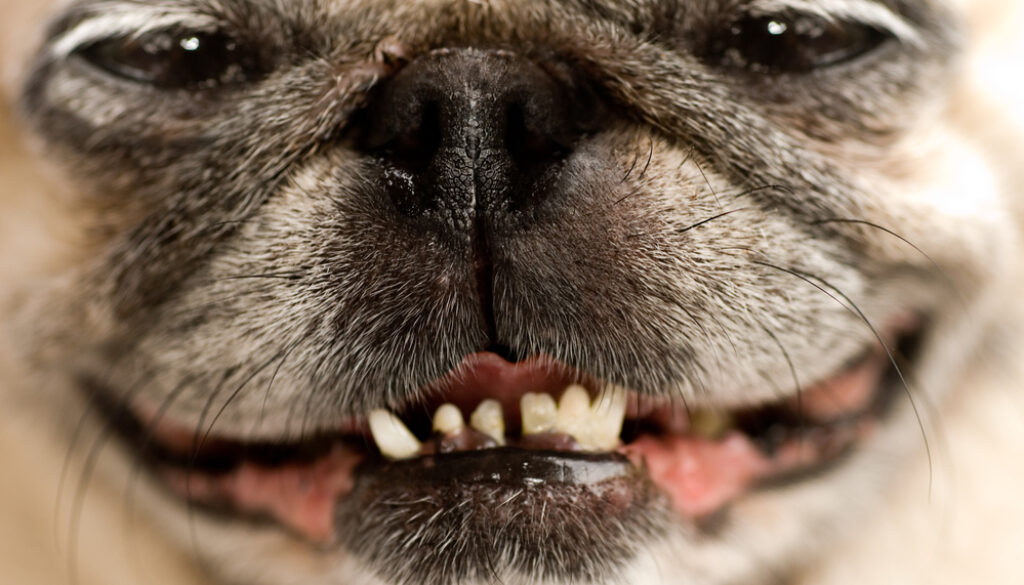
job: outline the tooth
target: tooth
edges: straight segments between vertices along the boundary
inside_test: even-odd
[[[470,423],[473,428],[493,438],[500,445],[505,445],[505,431],[504,416],[501,405],[498,401],[491,399],[482,401],[477,408],[472,414],[470,419]]]
[[[454,433],[465,427],[462,414],[458,407],[451,404],[443,404],[436,412],[433,421],[433,430],[439,433],[447,435]]]
[[[603,389],[592,405],[588,436],[589,446],[599,450],[612,450],[618,446],[627,407],[627,394],[624,388],[610,385]]]
[[[568,434],[582,444],[586,440],[588,432],[588,425],[591,413],[589,395],[586,389],[578,385],[574,385],[567,388],[560,399],[556,419],[555,430]]]
[[[693,434],[699,437],[707,439],[718,439],[734,426],[734,422],[728,414],[722,411],[706,409],[695,409],[690,416],[690,429]]]
[[[558,411],[555,401],[548,393],[528,393],[521,398],[522,426],[524,435],[534,435],[549,432],[555,428]]]
[[[390,459],[406,459],[414,457],[420,453],[421,445],[417,439],[398,417],[386,410],[379,409],[371,412],[369,416],[369,424],[371,433],[382,454]]]

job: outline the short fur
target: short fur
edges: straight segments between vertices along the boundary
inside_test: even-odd
[[[557,554],[508,549],[458,573],[506,583],[598,582],[606,571],[623,582],[709,584],[959,582],[953,576],[986,574],[988,583],[1016,583],[1024,575],[999,552],[1022,540],[1014,478],[1024,478],[1018,369],[1023,227],[1019,117],[993,82],[1019,64],[993,24],[1021,21],[998,2],[955,6],[927,0],[887,1],[899,42],[842,69],[779,80],[719,69],[699,59],[702,36],[743,4],[721,0],[570,1],[185,0],[156,3],[78,1],[56,9],[17,8],[3,54],[11,88],[4,112],[2,223],[2,395],[5,412],[0,437],[13,469],[0,484],[0,509],[20,519],[1,528],[0,540],[45,539],[0,565],[0,575],[20,583],[54,583],[60,566],[71,565],[85,583],[132,582],[131,558],[146,582],[308,583],[435,583],[449,569],[430,547],[390,549],[402,530],[370,532],[360,546],[318,551],[278,529],[190,512],[153,486],[87,407],[90,387],[218,435],[287,440],[328,428],[342,416],[404,401],[470,353],[499,344],[522,356],[542,352],[640,392],[730,406],[772,400],[831,373],[871,343],[880,322],[909,310],[928,319],[928,335],[910,373],[909,397],[880,433],[839,468],[817,479],[743,498],[715,531],[586,525],[587,532],[623,556],[607,568],[588,550],[553,541]],[[612,108],[604,128],[585,139],[558,170],[541,203],[521,214],[501,205],[470,205],[428,233],[386,203],[387,170],[361,151],[352,125],[400,63],[454,45],[498,49],[569,63],[607,96]],[[68,56],[89,23],[120,12],[139,24],[167,18],[197,27],[225,26],[265,47],[272,72],[254,85],[195,101],[111,81]],[[490,225],[491,304],[481,307],[473,261],[479,240],[465,225],[480,220]],[[186,554],[114,550],[152,525]],[[832,12],[874,1],[816,2]],[[995,545],[979,554],[964,534]],[[439,542],[451,526],[435,526],[430,536]],[[908,520],[897,525],[885,510],[900,510]],[[384,516],[363,518],[370,526],[388,526]]]

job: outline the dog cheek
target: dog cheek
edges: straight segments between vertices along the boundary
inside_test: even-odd
[[[991,280],[995,275],[1013,272],[1015,259],[1012,251],[1017,249],[1012,202],[1007,200],[1002,178],[979,147],[951,129],[947,123],[927,132],[918,134],[905,141],[901,151],[888,159],[905,163],[887,163],[876,176],[867,175],[878,187],[872,190],[875,200],[866,219],[895,232],[903,239],[876,234],[871,237],[872,252],[882,261],[934,269],[936,265],[969,288]]]

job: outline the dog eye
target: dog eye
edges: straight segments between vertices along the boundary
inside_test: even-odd
[[[258,56],[230,37],[219,33],[182,33],[166,31],[133,37],[103,40],[81,49],[78,54],[94,66],[117,77],[166,89],[200,89],[245,82],[256,78],[262,70]]]
[[[871,26],[807,16],[772,16],[768,17],[747,17],[734,22],[716,38],[711,39],[707,51],[707,59],[723,67],[748,70],[759,73],[803,73],[852,61],[872,51],[890,39],[889,35]]]

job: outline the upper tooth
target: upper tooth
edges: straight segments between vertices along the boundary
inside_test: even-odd
[[[729,415],[721,411],[706,409],[697,409],[690,413],[690,428],[695,435],[702,438],[715,439],[719,438],[733,427],[733,422]]]
[[[587,439],[591,447],[601,450],[611,450],[618,446],[627,407],[627,393],[623,388],[611,385],[603,389],[592,405],[589,431]]]
[[[528,393],[521,398],[522,426],[524,435],[531,435],[549,432],[555,428],[558,413],[555,401],[548,393]]]
[[[380,409],[371,412],[368,419],[371,433],[378,447],[383,455],[391,459],[405,459],[413,457],[419,454],[421,450],[421,444],[417,439],[398,417],[386,410]]]
[[[504,416],[501,405],[498,401],[491,399],[483,401],[472,414],[470,419],[470,423],[473,428],[491,437],[500,445],[505,445],[505,431]]]
[[[433,430],[442,434],[452,434],[464,428],[464,422],[462,414],[458,407],[451,404],[443,404],[436,412],[433,421]]]
[[[585,438],[591,412],[589,395],[586,389],[578,385],[572,385],[565,390],[559,402],[555,427],[558,431],[568,434],[582,443]]]

